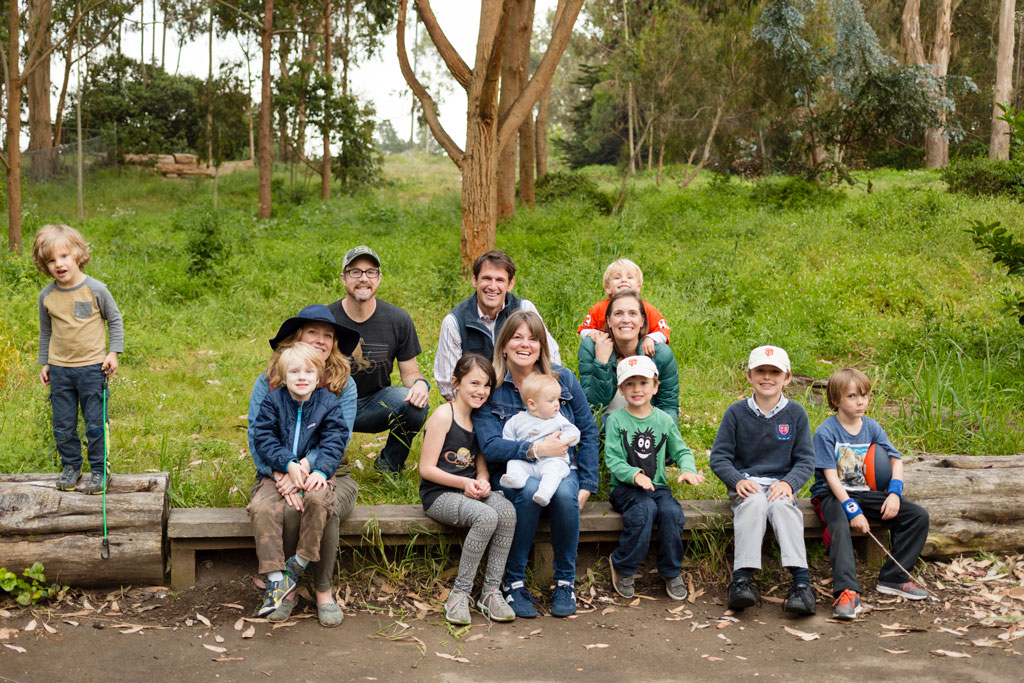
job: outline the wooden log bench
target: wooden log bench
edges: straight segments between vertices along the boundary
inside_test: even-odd
[[[171,587],[178,589],[195,585],[196,551],[255,547],[247,512],[242,508],[183,508],[171,510],[167,528],[170,550]],[[420,505],[380,505],[376,506],[358,506],[340,526],[341,545],[349,547],[399,546],[436,543],[443,539],[458,544],[466,530],[448,527],[426,517]],[[686,518],[683,539],[690,540],[702,531],[720,533],[732,529],[732,515],[726,500],[681,501]],[[618,541],[622,527],[621,516],[606,502],[588,503],[581,515],[580,542]],[[535,554],[534,571],[544,576],[546,567],[550,573],[552,556],[547,518],[543,517],[538,528],[534,549]],[[799,499],[804,516],[806,538],[820,538],[824,529],[808,499]],[[869,555],[869,561],[879,560]]]

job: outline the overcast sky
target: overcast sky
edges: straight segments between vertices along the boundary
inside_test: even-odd
[[[399,69],[394,31],[387,36],[383,50],[375,59],[360,64],[350,75],[350,88],[374,104],[378,120],[390,120],[401,139],[407,139],[410,131],[412,96]],[[467,64],[473,65],[479,18],[479,4],[465,0],[434,0],[432,7],[442,29]],[[449,87],[439,107],[442,126],[460,146],[464,144],[466,128],[466,100],[464,91],[448,76]],[[208,46],[205,38],[183,46],[180,57],[180,72],[205,78],[208,70]],[[161,55],[162,25],[152,26],[152,3],[145,3],[145,20],[147,24],[144,53],[148,62],[154,38],[158,63]],[[236,39],[232,37],[225,40],[215,40],[214,65],[226,60],[239,61],[244,57]],[[138,60],[141,50],[139,31],[130,32],[126,28],[121,47],[127,55]],[[179,59],[177,36],[168,30],[165,69],[173,74]],[[536,0],[535,26],[543,26],[556,4],[556,0]],[[258,52],[258,36],[253,35],[252,42],[254,52],[253,76],[256,80],[253,95],[254,101],[258,101],[260,58]],[[63,77],[63,60],[55,53],[52,65],[52,79],[54,90],[58,89]],[[406,31],[411,60],[411,48],[415,32],[411,24]],[[76,89],[77,73],[72,72],[70,89]],[[57,96],[55,91],[52,102],[55,108]],[[136,22],[140,15],[136,12],[134,16]],[[436,91],[430,94],[438,100]]]

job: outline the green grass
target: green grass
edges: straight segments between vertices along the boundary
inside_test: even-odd
[[[645,269],[644,294],[672,324],[672,346],[679,364],[681,429],[707,475],[707,453],[726,405],[747,393],[743,364],[751,346],[776,343],[789,351],[797,374],[824,377],[845,364],[858,365],[879,381],[874,411],[896,445],[907,451],[1001,454],[1024,451],[1024,338],[1020,324],[1000,312],[1006,279],[972,244],[963,230],[970,218],[1020,226],[1024,208],[1011,200],[950,195],[936,173],[880,171],[862,175],[842,200],[792,209],[756,204],[749,181],[714,182],[704,175],[685,191],[677,190],[679,169],[669,167],[659,187],[648,172],[632,184],[623,214],[608,217],[569,201],[524,210],[499,227],[498,242],[519,264],[515,292],[535,302],[560,345],[566,365],[575,369],[578,319],[602,296],[600,279],[607,262],[628,255]],[[320,202],[314,185],[289,191],[300,203],[277,203],[272,220],[255,222],[255,175],[248,171],[220,179],[218,233],[227,247],[200,277],[187,275],[198,222],[209,215],[209,180],[164,180],[126,169],[97,173],[86,183],[86,222],[77,223],[73,180],[26,187],[25,242],[43,223],[61,221],[77,225],[94,245],[94,259],[85,272],[108,284],[125,317],[127,351],[111,387],[111,450],[114,472],[171,471],[175,505],[243,505],[254,473],[245,445],[248,392],[270,353],[267,343],[281,321],[309,302],[329,303],[344,294],[337,277],[344,250],[365,242],[384,258],[380,297],[410,311],[423,346],[419,367],[430,376],[441,317],[472,290],[459,274],[459,177],[449,161],[400,158],[388,160],[386,187]],[[57,470],[46,391],[37,380],[37,296],[47,280],[32,267],[27,248],[21,256],[0,258],[0,461],[0,472]],[[379,437],[356,435],[350,453],[362,503],[416,502],[418,438],[407,474],[395,484],[373,477],[370,458],[383,444]],[[609,195],[619,191],[615,169],[586,169]],[[723,486],[711,475],[708,483],[681,497],[721,497]],[[795,393],[807,408],[814,426],[829,413]]]

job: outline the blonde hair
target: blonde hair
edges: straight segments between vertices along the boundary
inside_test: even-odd
[[[551,375],[537,373],[533,373],[525,378],[521,383],[519,388],[520,394],[524,402],[528,400],[536,401],[545,388],[554,388],[561,392],[561,386],[557,379]]]
[[[36,268],[46,275],[50,275],[47,264],[57,247],[65,244],[78,254],[76,260],[80,269],[90,262],[91,258],[90,246],[85,241],[80,232],[74,228],[63,224],[49,224],[40,228],[34,239],[32,251]]]
[[[298,342],[280,353],[276,365],[278,377],[286,376],[288,369],[297,365],[311,366],[316,370],[318,383],[325,370],[325,363],[317,349],[310,344],[303,342]]]
[[[331,393],[339,396],[350,378],[352,370],[352,364],[346,356],[339,351],[336,337],[328,358],[323,364],[325,368],[319,373],[324,385]],[[283,384],[277,367],[279,358],[283,352],[301,342],[301,335],[307,326],[303,326],[281,341],[269,360],[266,372],[270,390],[276,389]],[[368,366],[362,355],[360,343],[353,352],[352,359],[357,369],[363,369]]]
[[[508,372],[508,365],[505,356],[505,348],[520,326],[526,325],[530,334],[538,340],[540,349],[540,355],[534,369],[541,374],[555,376],[548,347],[546,329],[540,316],[536,312],[519,310],[513,313],[506,319],[495,342],[493,360],[494,369],[498,383],[504,381]]]
[[[832,374],[827,382],[826,393],[828,404],[833,411],[837,411],[839,405],[848,386],[852,383],[857,391],[867,394],[871,389],[870,379],[861,370],[854,368],[844,368]]]
[[[636,276],[637,282],[637,288],[641,290],[643,283],[643,273],[639,266],[633,261],[629,259],[623,258],[614,261],[608,265],[604,273],[602,282],[605,289],[607,290],[613,273],[620,270],[627,273],[631,272]]]

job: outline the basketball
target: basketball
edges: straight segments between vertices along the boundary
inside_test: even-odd
[[[874,443],[870,445],[864,460],[864,473],[866,481],[871,490],[880,491],[887,491],[891,479],[892,471],[890,457],[885,447]]]

